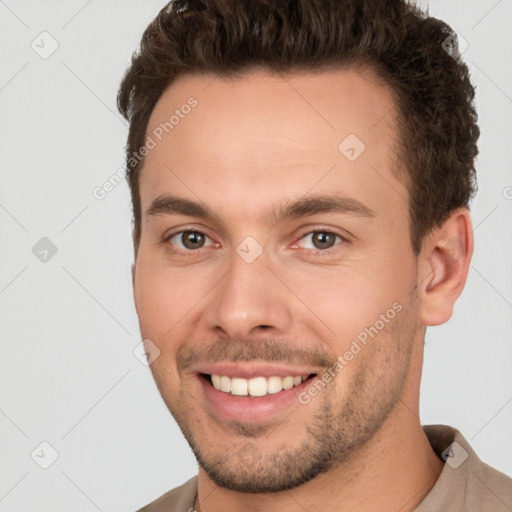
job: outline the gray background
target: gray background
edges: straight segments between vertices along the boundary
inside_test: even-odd
[[[0,227],[1,231],[0,274],[0,511],[132,511],[197,473],[195,459],[160,398],[149,371],[132,353],[141,340],[132,299],[130,268],[132,257],[129,192],[126,183],[119,184],[101,201],[92,194],[122,166],[127,126],[115,110],[117,86],[144,29],[164,3],[154,0],[116,2],[112,0],[24,1],[0,1],[0,134],[1,148]],[[464,55],[477,88],[477,104],[480,116],[479,192],[472,205],[476,247],[467,283],[450,323],[427,331],[421,407],[421,423],[442,423],[458,427],[484,461],[512,476],[512,341],[512,187],[511,161],[512,67],[512,1],[435,1],[428,2],[431,14],[447,21],[470,44]],[[45,236],[58,248],[41,262],[31,249]],[[31,47],[32,41],[40,53],[51,49],[52,40],[39,34],[46,30],[60,46],[45,60]],[[52,451],[40,442],[48,442],[59,456],[47,470],[37,465],[51,462]]]

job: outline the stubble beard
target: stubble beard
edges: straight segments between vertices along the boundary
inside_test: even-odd
[[[281,427],[237,422],[230,422],[224,444],[205,433],[205,421],[194,417],[193,407],[198,405],[194,400],[187,408],[187,392],[180,388],[179,399],[171,400],[162,392],[163,398],[189,444],[199,465],[216,485],[234,491],[245,493],[271,493],[285,491],[299,486],[322,474],[340,466],[348,457],[366,444],[381,428],[399,401],[408,376],[415,333],[415,324],[406,322],[413,317],[402,311],[403,317],[394,324],[386,335],[382,334],[371,342],[372,357],[362,360],[349,383],[344,382],[343,369],[333,381],[334,385],[324,389],[312,400],[322,400],[321,405],[305,427],[306,435],[298,444],[284,443],[269,452],[265,449],[266,439],[271,439],[272,432]],[[334,391],[336,386],[349,385],[342,404]],[[309,405],[300,405],[297,401],[297,407],[309,408]]]

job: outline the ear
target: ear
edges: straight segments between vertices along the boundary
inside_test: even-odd
[[[136,265],[134,261],[131,266],[132,284],[132,288],[134,291],[135,287],[135,279]]]
[[[134,261],[131,266],[132,284],[132,290],[134,302],[134,303],[136,307],[135,294],[135,279],[136,273],[137,253],[137,249],[138,249],[136,241],[135,233],[135,229],[133,226],[132,231],[132,238],[134,253]]]
[[[447,220],[440,227],[435,229],[425,238],[419,258],[418,289],[421,303],[420,312],[420,320],[426,326],[433,326],[443,324],[452,317],[454,304],[462,292],[466,281],[473,252],[473,230],[469,210],[465,208],[459,208],[453,212]]]
[[[132,292],[135,308],[138,314],[136,298],[136,291],[135,287],[136,287],[135,283],[136,269],[136,262],[135,262],[131,264],[132,284]]]

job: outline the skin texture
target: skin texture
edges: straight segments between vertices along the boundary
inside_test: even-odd
[[[196,509],[204,511],[269,510],[373,511],[377,502],[381,511],[412,511],[431,489],[443,468],[423,432],[418,415],[425,326],[446,323],[465,284],[473,248],[471,221],[468,210],[461,207],[426,238],[419,258],[415,258],[410,244],[406,185],[394,174],[393,151],[396,117],[393,98],[368,69],[336,69],[300,75],[277,75],[258,69],[232,81],[213,75],[182,76],[165,91],[153,111],[148,127],[148,136],[192,95],[198,103],[148,154],[140,177],[142,232],[133,271],[134,297],[143,338],[151,340],[161,351],[150,367],[162,396],[199,460],[199,494]],[[349,349],[352,341],[397,303],[402,308],[325,387],[305,405],[297,402],[269,420],[258,422],[229,421],[212,414],[192,365],[212,361],[276,361],[313,367],[320,374]],[[269,223],[265,216],[269,209],[303,197],[336,192],[357,200],[375,211],[373,218],[347,213],[320,213],[306,217]],[[151,202],[163,194],[171,194],[205,204],[217,215],[212,221],[181,214],[147,215]],[[337,147],[350,134],[356,134],[367,148],[352,162]],[[235,249],[249,235],[264,249],[255,262],[247,263]],[[184,246],[181,235],[164,240],[181,229],[205,233],[204,245]],[[328,254],[311,233],[336,233]]]

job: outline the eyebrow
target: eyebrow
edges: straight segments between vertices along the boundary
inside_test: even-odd
[[[269,225],[273,225],[285,220],[301,218],[325,213],[351,214],[361,217],[372,218],[376,215],[373,210],[354,198],[333,194],[307,196],[272,209],[263,216],[264,222]],[[173,195],[166,194],[158,197],[153,201],[146,211],[147,216],[179,214],[209,220],[218,220],[218,216],[207,206],[185,198]]]

